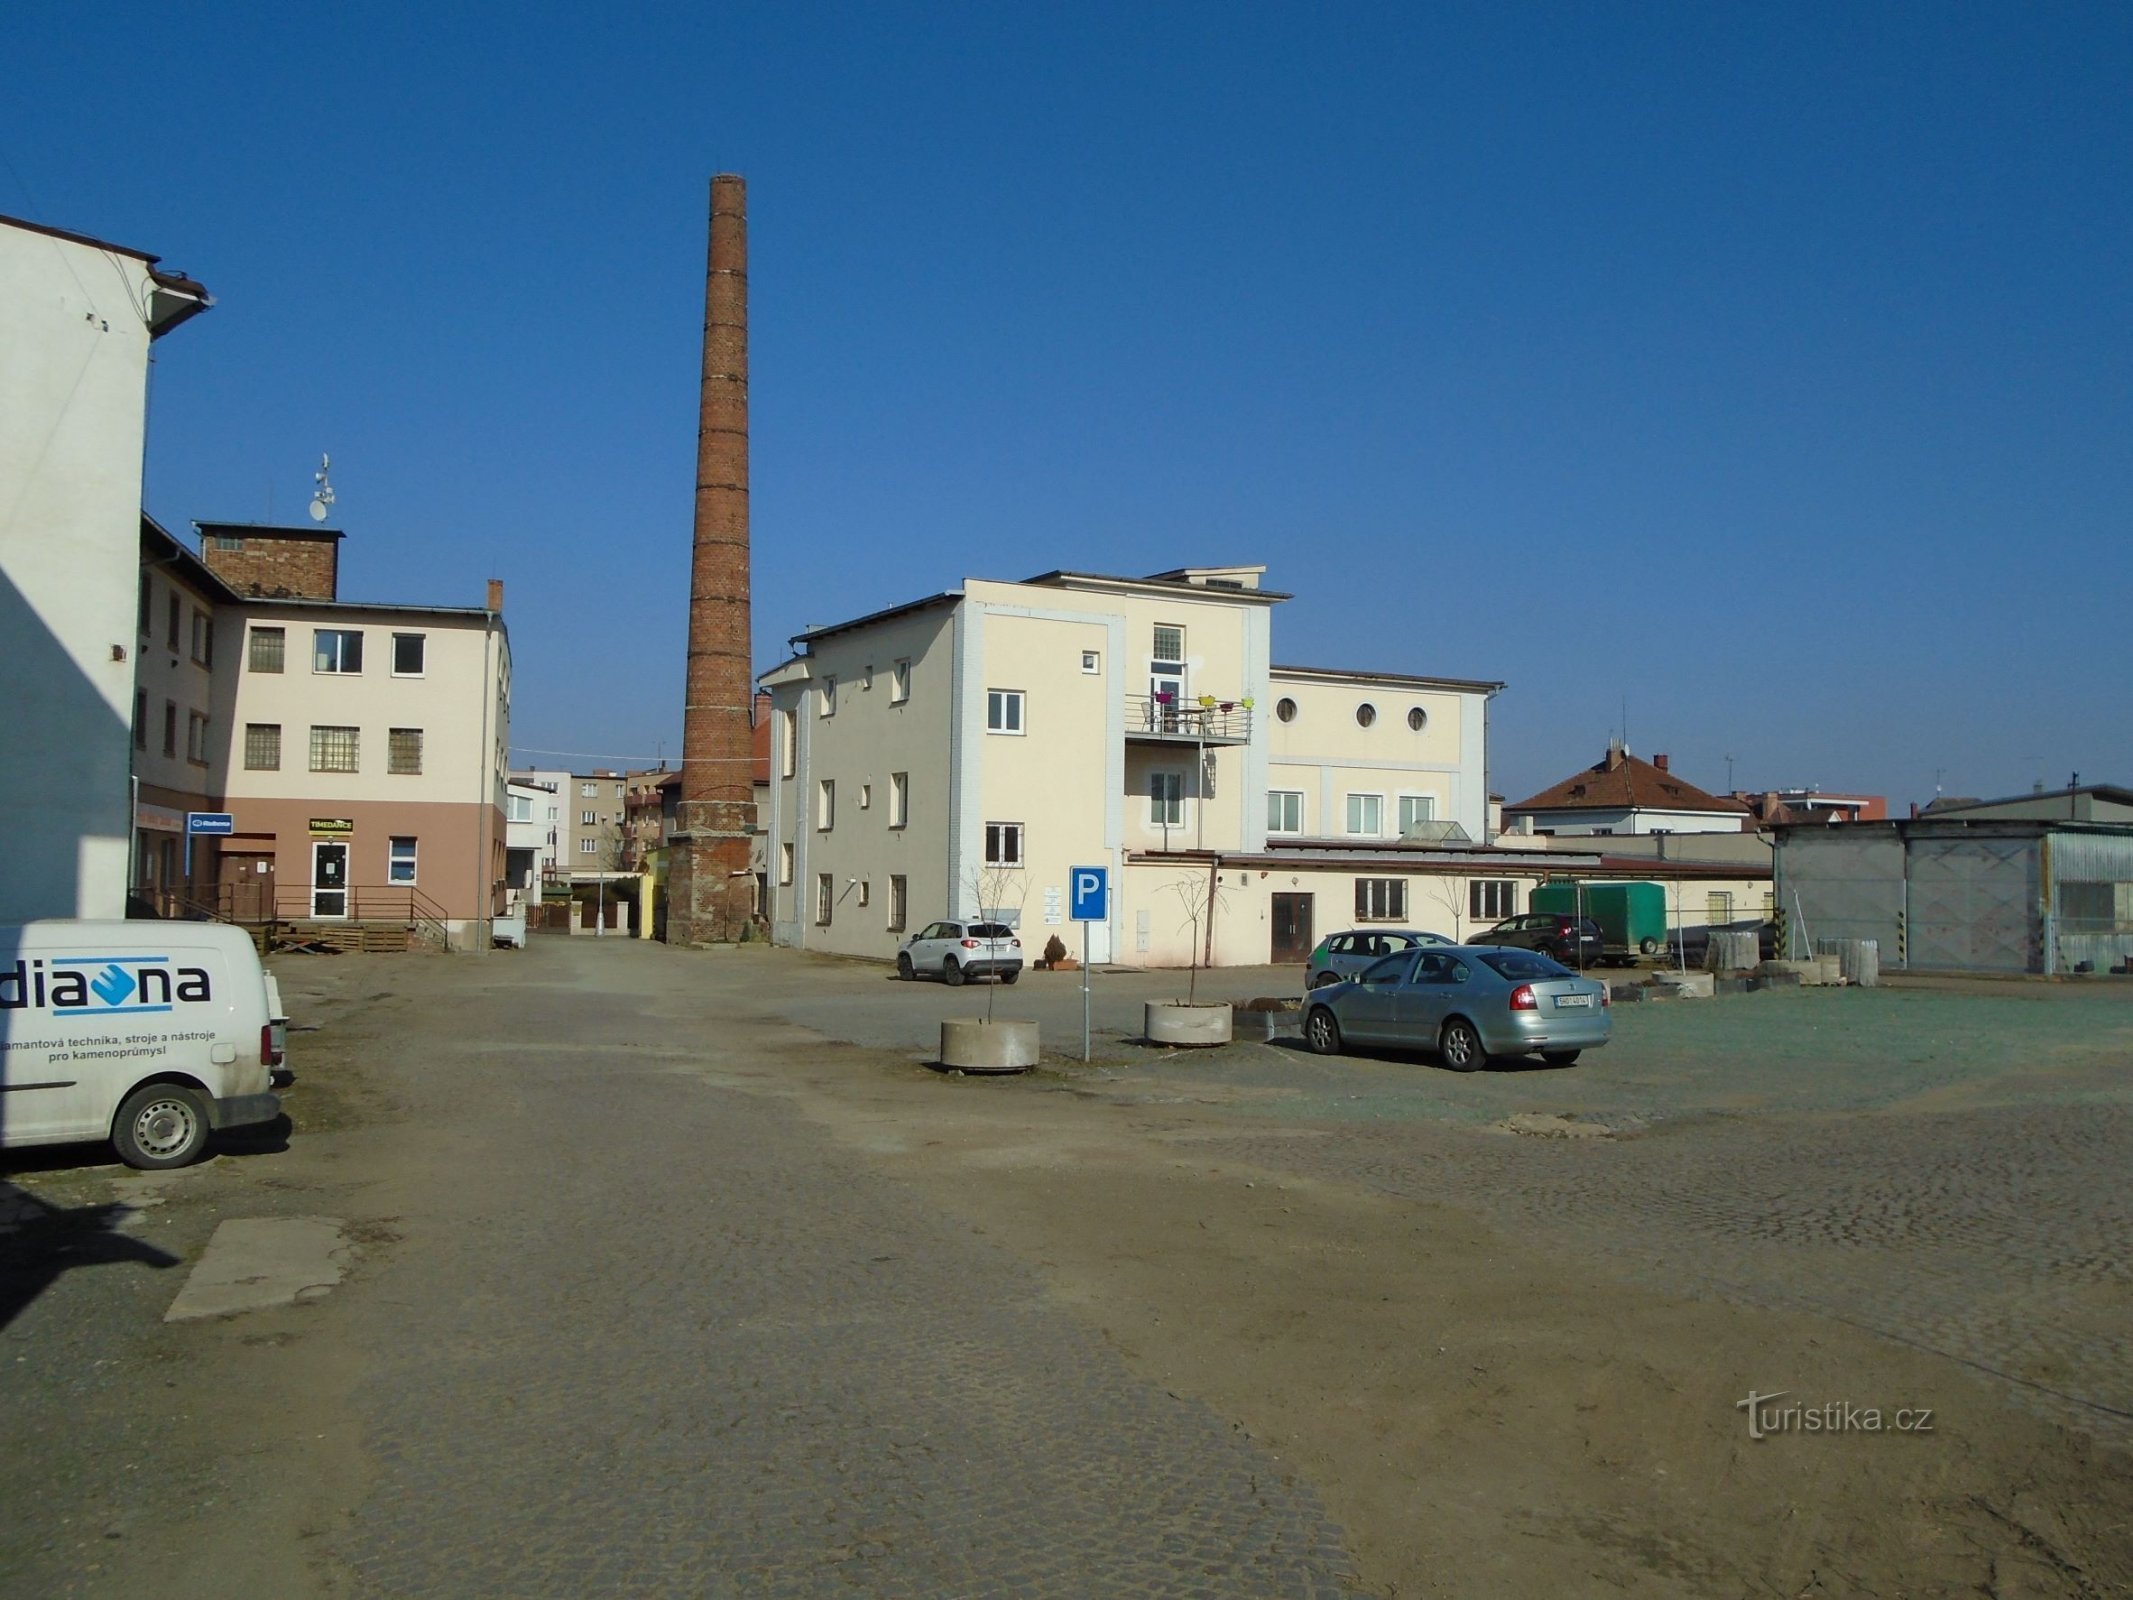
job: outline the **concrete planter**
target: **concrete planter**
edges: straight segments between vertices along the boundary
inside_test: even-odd
[[[1214,1046],[1230,1042],[1233,1036],[1232,1012],[1229,1004],[1195,1004],[1174,1001],[1170,1002],[1146,1002],[1144,1008],[1144,1037],[1152,1043],[1186,1046]]]
[[[970,1072],[999,1073],[1026,1071],[1039,1061],[1039,1024],[1034,1020],[989,1020],[981,1018],[962,1018],[942,1020],[939,1062],[944,1067]]]

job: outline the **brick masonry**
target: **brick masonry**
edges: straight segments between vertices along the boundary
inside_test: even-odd
[[[239,594],[336,600],[339,531],[313,528],[289,528],[204,523],[200,524],[204,564]],[[237,548],[223,547],[224,540],[235,541]]]
[[[684,945],[733,942],[753,933],[754,879],[749,860],[753,768],[752,687],[745,184],[738,176],[723,173],[712,180],[700,408],[699,452],[690,599],[682,777],[668,887],[668,941]]]

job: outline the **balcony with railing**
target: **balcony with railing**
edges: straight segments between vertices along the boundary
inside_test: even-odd
[[[1125,730],[1128,741],[1207,745],[1242,745],[1250,743],[1254,705],[1251,698],[1225,699],[1210,695],[1188,696],[1153,694],[1125,696]]]

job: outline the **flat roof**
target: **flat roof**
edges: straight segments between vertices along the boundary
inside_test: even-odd
[[[1274,664],[1269,669],[1270,677],[1283,677],[1455,689],[1482,692],[1495,692],[1507,687],[1503,681],[1471,680],[1437,676],[1404,674],[1292,665]]]

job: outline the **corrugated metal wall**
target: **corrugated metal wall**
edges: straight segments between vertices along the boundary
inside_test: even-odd
[[[2039,839],[1975,836],[1914,838],[1909,841],[1910,908],[1908,966],[1919,969],[2033,972],[2043,971]]]
[[[1818,831],[1801,830],[1780,835],[1773,869],[1790,942],[1804,951],[1796,935],[1803,921],[1807,938],[1877,939],[1883,966],[1898,966],[1899,920],[1904,908],[1904,845],[1894,830],[1847,826]]]
[[[2123,970],[2133,958],[2133,838],[2057,832],[2048,839],[2053,970],[2063,972]]]

